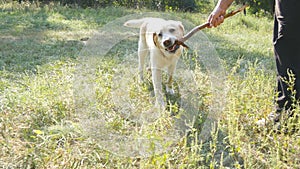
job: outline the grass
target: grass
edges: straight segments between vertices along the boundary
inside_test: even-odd
[[[51,4],[44,7],[29,6],[7,3],[2,3],[0,7],[0,112],[0,167],[5,168],[227,168],[300,168],[299,151],[299,132],[292,134],[276,134],[268,128],[260,130],[255,126],[255,122],[272,111],[275,85],[275,69],[272,53],[272,19],[238,15],[229,19],[220,27],[203,31],[218,53],[227,76],[222,83],[226,95],[223,99],[214,95],[210,85],[214,83],[210,73],[199,60],[190,59],[198,55],[190,51],[182,57],[182,62],[190,66],[188,71],[179,67],[175,80],[177,97],[170,99],[170,109],[161,112],[148,123],[140,118],[149,117],[149,113],[143,116],[139,113],[151,110],[153,101],[151,93],[151,83],[136,85],[137,79],[135,53],[137,45],[137,38],[124,40],[116,46],[105,56],[94,61],[94,73],[87,72],[85,80],[92,80],[96,93],[91,99],[96,100],[95,108],[89,112],[78,112],[83,105],[78,104],[74,83],[78,77],[78,66],[82,65],[82,51],[87,46],[80,39],[87,37],[93,38],[93,34],[110,22],[129,14],[138,14],[142,12],[119,8],[91,9],[74,9]],[[206,131],[203,125],[212,106],[216,101],[225,99],[226,103],[212,127]],[[171,13],[196,25],[205,22],[205,15],[186,13]],[[188,132],[174,136],[171,129],[178,126]],[[201,133],[209,132],[205,139],[201,139]],[[136,144],[140,138],[147,138],[140,144]],[[182,119],[189,123],[183,125]],[[296,128],[299,128],[299,123],[295,122]],[[151,115],[155,114],[156,110],[152,110]]]

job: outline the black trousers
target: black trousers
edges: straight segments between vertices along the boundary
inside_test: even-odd
[[[275,0],[275,6],[274,29],[273,41],[274,47],[274,51],[276,63],[278,79],[277,78],[278,86],[278,97],[276,100],[278,106],[277,111],[281,111],[284,109],[289,109],[293,108],[292,103],[292,94],[288,87],[292,87],[296,92],[295,98],[299,100],[300,96],[300,0]],[[294,86],[289,86],[284,82],[283,78],[288,78],[288,70],[294,74],[296,78]]]

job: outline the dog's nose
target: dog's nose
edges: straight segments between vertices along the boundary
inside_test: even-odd
[[[165,40],[163,43],[164,46],[167,47],[168,47],[172,45],[171,42],[172,44],[171,40],[167,39],[169,40]]]

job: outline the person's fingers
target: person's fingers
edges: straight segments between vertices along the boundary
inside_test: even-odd
[[[208,23],[210,23],[209,27],[208,25],[209,28],[213,27],[217,27],[218,26],[224,22],[224,16],[214,17],[216,16],[211,16],[208,21]]]
[[[213,27],[213,22],[214,18],[213,20],[213,14],[209,14],[211,15],[209,16],[207,21],[209,24],[208,28],[209,26],[209,28]]]
[[[217,25],[218,19],[218,15],[214,14],[216,13],[211,13],[213,14],[210,14],[208,21],[208,23],[210,23],[209,27],[215,27],[213,26]]]
[[[222,16],[217,17],[214,24],[214,27],[216,27],[223,23],[224,21],[224,16],[220,15]]]

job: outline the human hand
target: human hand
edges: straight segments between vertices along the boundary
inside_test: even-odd
[[[215,27],[216,27],[223,23],[224,21],[224,15],[226,14],[226,10],[221,8],[220,6],[217,6],[209,16],[207,21],[209,24],[208,28]]]

